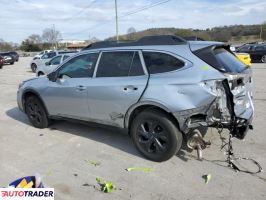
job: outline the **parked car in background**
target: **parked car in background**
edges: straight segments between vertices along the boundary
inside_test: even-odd
[[[4,59],[1,55],[0,58],[0,68],[1,70],[4,64]]]
[[[51,51],[49,52],[44,54],[39,58],[35,58],[31,61],[30,66],[32,71],[35,73],[37,68],[38,67],[45,64],[45,63],[49,61],[54,57],[58,55],[72,53],[76,53],[76,51]]]
[[[39,76],[48,74],[55,70],[58,66],[60,64],[65,61],[65,60],[75,54],[71,53],[68,53],[70,54],[62,54],[54,57],[49,61],[48,61],[44,64],[37,67],[36,71],[36,75]]]
[[[34,72],[35,73],[38,66],[42,65],[49,61],[49,60],[57,55],[56,53],[52,51],[53,52],[49,52],[44,54],[39,58],[33,58],[33,59],[30,64],[30,65],[32,72]]]
[[[52,119],[73,119],[100,123],[128,129],[130,135],[136,147],[142,155],[151,160],[161,162],[169,159],[179,151],[183,141],[188,147],[193,149],[193,143],[197,142],[206,131],[208,127],[229,129],[233,137],[243,139],[251,125],[254,110],[251,87],[252,82],[251,69],[237,59],[235,55],[229,50],[229,46],[223,43],[206,41],[187,41],[177,36],[153,36],[143,38],[138,41],[125,43],[107,42],[94,43],[80,53],[76,54],[61,64],[50,75],[24,81],[19,86],[17,97],[19,109],[26,113],[33,126],[37,128],[44,128],[48,127]],[[202,143],[198,142],[196,147]]]
[[[16,61],[14,56],[8,52],[4,52],[6,53],[0,53],[0,57],[1,55],[4,59],[4,64],[8,64],[13,65],[15,62]]]
[[[19,54],[18,53],[14,51],[10,51],[9,53],[13,56],[16,62],[20,61],[19,60]]]
[[[46,54],[47,53],[52,52],[52,50],[46,50],[42,51],[36,55],[35,55],[33,59],[38,59],[42,57],[42,55]]]
[[[251,66],[251,59],[249,54],[247,53],[235,53],[235,54],[239,60],[243,62],[245,64],[249,66]]]
[[[261,62],[266,63],[266,45],[264,44],[246,44],[240,47],[235,51],[238,53],[248,53],[250,55],[251,61],[252,62]]]

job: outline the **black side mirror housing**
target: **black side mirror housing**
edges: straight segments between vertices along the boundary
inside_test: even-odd
[[[47,66],[51,64],[48,62],[45,63],[46,67]]]
[[[50,81],[55,82],[57,78],[57,74],[55,70],[54,72],[52,72],[49,74],[47,76]]]

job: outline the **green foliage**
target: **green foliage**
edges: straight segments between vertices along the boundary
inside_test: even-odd
[[[20,49],[26,52],[42,51],[40,50],[42,50],[39,44],[35,44],[31,42],[27,39],[23,41],[20,47]]]
[[[258,38],[260,35],[261,29],[261,25],[234,25],[230,26],[225,26],[210,28],[204,30],[194,29],[167,28],[156,28],[148,29],[143,31],[130,33],[131,34],[120,35],[119,37],[121,41],[126,40],[137,40],[145,36],[158,35],[177,35],[182,37],[193,36],[204,39],[205,40],[210,40],[226,42],[232,39],[232,38],[241,40],[243,36],[244,37],[246,38],[246,36],[251,37],[257,36]],[[265,41],[266,37],[266,23],[263,27],[263,30],[262,37]],[[113,37],[112,37],[107,39],[108,40],[114,40],[117,38]]]

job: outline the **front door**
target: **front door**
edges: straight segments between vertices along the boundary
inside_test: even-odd
[[[60,67],[57,71],[57,77],[58,77],[56,82],[50,82],[49,87],[45,90],[46,102],[45,102],[51,115],[73,118],[78,119],[87,119],[89,115],[88,102],[87,100],[88,96],[88,91],[87,89],[90,84],[92,77],[95,65],[97,61],[98,53],[91,53],[77,56],[71,59]]]

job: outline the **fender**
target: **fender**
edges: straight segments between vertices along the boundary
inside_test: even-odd
[[[164,110],[169,113],[171,113],[171,111],[164,105],[160,103],[153,101],[141,101],[131,106],[128,110],[125,116],[124,121],[124,126],[125,128],[129,128],[129,120],[131,115],[134,111],[136,109],[140,107],[141,106],[154,106],[162,109],[163,110]]]
[[[49,117],[49,113],[45,104],[40,94],[36,91],[32,89],[27,89],[23,92],[22,97],[22,104],[24,112],[25,112],[25,97],[26,93],[32,93],[37,96],[43,105],[46,112]]]

